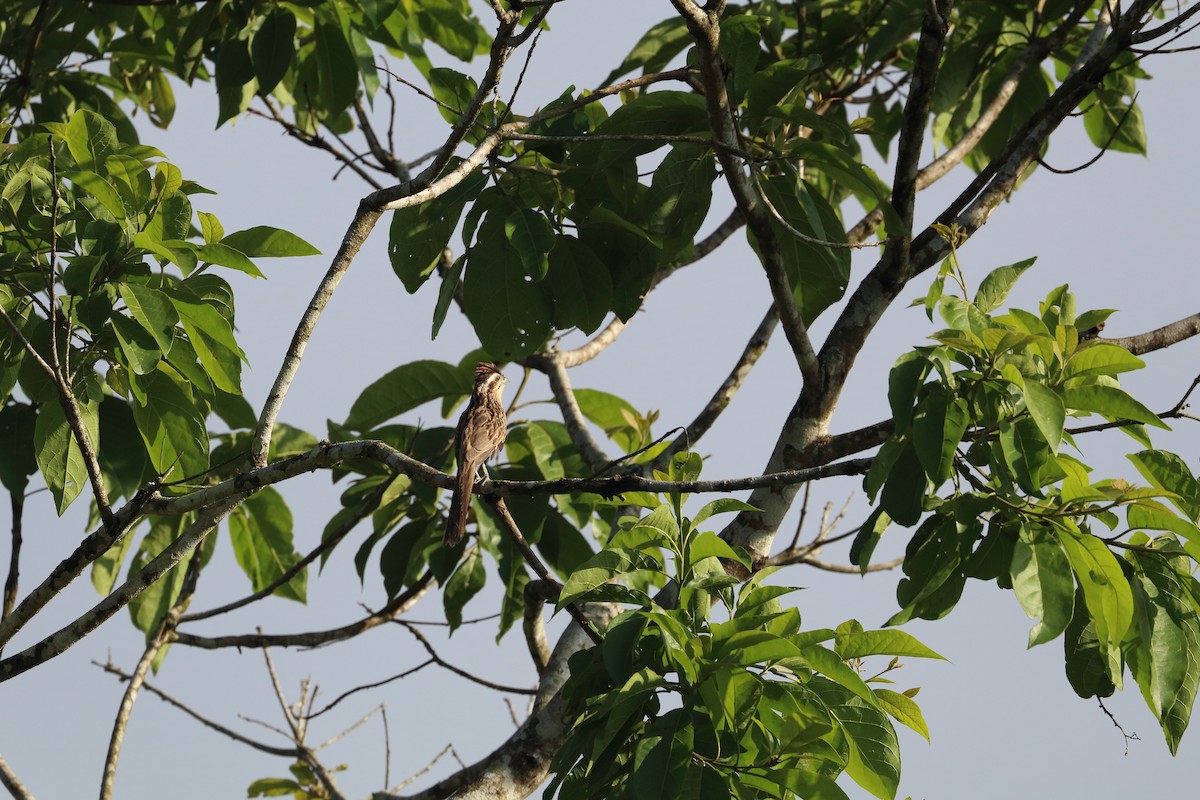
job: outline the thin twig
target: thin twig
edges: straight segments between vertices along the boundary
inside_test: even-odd
[[[265,744],[249,738],[203,716],[172,696],[164,692],[149,682],[143,682],[142,688],[191,717],[205,726],[224,735],[233,740],[267,754],[290,758],[296,758],[300,756],[299,750],[292,748],[280,748]],[[94,661],[94,665],[124,680],[128,680],[133,677],[111,663],[104,664]]]
[[[419,629],[406,623],[402,620],[393,620],[393,623],[399,625],[413,635],[429,654],[432,661],[442,668],[479,685],[498,691],[516,694],[535,695],[537,690],[501,684],[482,678],[451,664],[440,657],[429,641]]]
[[[426,667],[437,663],[431,658],[414,667],[382,680],[358,686],[344,692],[318,711],[312,711],[305,714],[304,719],[310,720],[322,715],[331,710],[347,698],[359,692],[377,688],[407,677],[418,672]]]
[[[388,479],[380,483],[376,490],[364,500],[355,514],[345,520],[339,527],[323,538],[320,544],[269,584],[260,590],[238,600],[210,610],[185,615],[179,622],[187,622],[200,620],[223,614],[270,596],[279,588],[286,584],[319,557],[333,548],[365,518],[373,512],[397,476],[393,475]]]
[[[434,584],[432,572],[427,570],[409,590],[400,594],[377,612],[348,625],[333,629],[292,634],[249,634],[207,637],[176,631],[172,636],[172,640],[184,645],[206,649],[219,649],[229,647],[317,647],[352,638],[365,631],[388,622],[397,614],[403,613],[417,603]]]

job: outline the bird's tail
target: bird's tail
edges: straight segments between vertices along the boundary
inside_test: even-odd
[[[474,477],[474,472],[466,469],[466,464],[460,466],[457,477],[457,484],[451,500],[450,509],[443,541],[446,547],[455,547],[463,538],[470,506],[471,487]]]

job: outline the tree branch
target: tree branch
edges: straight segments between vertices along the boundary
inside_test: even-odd
[[[690,0],[671,0],[683,18],[695,42],[710,128],[716,143],[715,153],[738,209],[755,237],[777,312],[805,383],[819,380],[819,367],[807,327],[796,305],[794,294],[785,270],[773,217],[747,175],[741,161],[733,153],[741,151],[739,136],[726,89],[721,58],[718,53],[720,30],[719,23],[721,2],[702,9]]]
[[[576,401],[565,366],[556,353],[549,352],[535,354],[525,359],[525,364],[544,373],[547,377],[554,398],[560,409],[566,429],[577,450],[591,469],[595,472],[600,472],[611,463],[611,459],[593,438],[587,427],[587,423]]]
[[[148,682],[143,682],[142,688],[154,695],[164,702],[178,709],[203,725],[222,734],[235,741],[267,754],[290,758],[299,758],[301,754],[297,749],[275,747],[253,740],[203,716],[175,698]],[[110,662],[105,664],[93,661],[93,664],[123,680],[131,680],[133,676],[120,669]]]
[[[442,800],[452,795],[463,800],[519,800],[532,794],[545,779],[550,763],[574,721],[576,710],[567,703],[560,691],[569,676],[568,661],[572,655],[592,645],[591,639],[576,625],[570,625],[559,640],[552,654],[550,663],[540,683],[531,714],[511,737],[486,757],[419,793],[409,796],[407,800]],[[604,628],[620,610],[611,605],[588,604],[584,609],[591,623]],[[398,800],[399,796],[384,792],[373,794],[374,800]]]
[[[1124,348],[1135,355],[1140,355],[1168,347],[1200,334],[1200,312],[1154,330],[1128,337],[1104,338],[1098,340]]]
[[[557,584],[557,582],[525,539],[502,498],[488,498],[513,542],[527,563],[542,581]],[[568,603],[564,608],[595,644],[601,644],[601,637],[590,625],[581,609],[574,603]]]
[[[381,609],[356,622],[337,628],[320,631],[291,634],[265,634],[261,633],[212,637],[199,636],[179,631],[172,632],[170,639],[183,645],[205,649],[210,649],[254,647],[317,647],[334,642],[346,640],[389,621],[396,615],[409,610],[433,585],[433,574],[427,570],[410,589],[398,595]]]
[[[469,681],[493,690],[512,694],[531,695],[536,694],[536,690],[497,683],[477,676],[442,659],[425,636],[418,628],[402,620],[392,620],[393,624],[401,626],[417,639],[429,655],[431,660],[440,667]]]
[[[245,498],[243,494],[238,494],[201,512],[196,520],[174,541],[137,573],[128,577],[126,581],[89,610],[61,629],[19,653],[0,661],[0,682],[10,679],[64,652],[108,619],[187,556],[228,513]]]
[[[2,756],[0,756],[0,785],[3,785],[9,792],[15,800],[34,800],[34,796],[21,781]]]
[[[184,581],[177,599],[162,620],[139,660],[133,674],[128,680],[114,723],[106,756],[101,783],[100,800],[111,800],[117,766],[125,734],[135,701],[143,685],[148,671],[167,641],[166,634],[174,628],[193,597],[201,566],[201,558],[193,557],[189,561]]]
[[[730,403],[767,347],[771,336],[778,323],[778,317],[773,306],[767,312],[747,343],[735,366],[705,406],[675,441],[655,459],[654,466],[661,470],[674,454],[693,448],[695,444],[711,427]]]
[[[3,590],[3,598],[0,604],[0,624],[11,613],[15,605],[19,582],[19,567],[23,536],[22,531],[24,496],[19,492],[10,492],[11,522],[11,543],[9,567]]]

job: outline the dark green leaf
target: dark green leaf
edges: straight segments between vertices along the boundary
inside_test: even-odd
[[[612,306],[613,292],[612,279],[607,266],[594,252],[572,236],[558,235],[549,256],[549,278],[554,297],[555,327],[564,330],[577,326],[585,335],[594,332],[604,320]]]
[[[354,402],[344,426],[354,430],[365,432],[392,418],[432,400],[448,396],[459,396],[471,392],[471,376],[457,367],[443,362],[423,360],[403,365],[390,371],[367,387]]]
[[[486,571],[478,549],[472,549],[459,567],[446,583],[444,595],[444,604],[447,621],[452,631],[462,625],[462,609],[483,587],[486,581]]]
[[[296,18],[292,12],[279,6],[269,11],[252,39],[250,51],[259,92],[264,95],[269,94],[288,71],[295,56],[295,48]]]

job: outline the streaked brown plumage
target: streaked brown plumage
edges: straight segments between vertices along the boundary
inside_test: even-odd
[[[470,506],[470,494],[478,473],[482,468],[485,479],[487,475],[485,462],[503,447],[506,434],[506,418],[502,401],[503,387],[507,380],[493,363],[481,362],[476,367],[474,388],[468,405],[460,417],[455,434],[455,448],[457,467],[457,478],[444,537],[444,544],[449,547],[455,547],[463,537]]]

